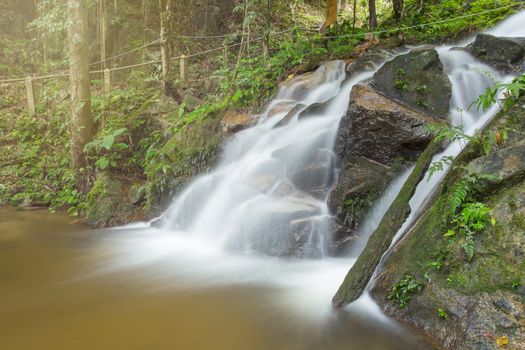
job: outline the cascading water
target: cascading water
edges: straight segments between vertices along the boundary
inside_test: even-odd
[[[319,257],[326,255],[329,235],[329,213],[326,203],[328,192],[335,178],[333,146],[339,118],[345,113],[350,89],[354,83],[370,75],[365,73],[342,85],[345,74],[345,65],[341,60],[324,64],[310,76],[296,78],[282,88],[260,117],[261,122],[254,127],[236,134],[226,146],[222,160],[215,170],[197,179],[176,199],[166,215],[166,227],[211,240],[216,244],[242,252],[257,252],[269,255],[286,256]],[[299,119],[300,112],[313,103],[327,103],[323,112],[313,113],[304,118]]]

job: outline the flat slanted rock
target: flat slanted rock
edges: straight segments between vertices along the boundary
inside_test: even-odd
[[[523,61],[525,58],[525,38],[516,38],[498,37],[487,34],[478,34],[474,42],[466,48],[473,56],[493,67],[504,72],[512,72],[521,71],[523,68]]]
[[[410,51],[409,53],[397,56],[392,60],[386,63],[374,74],[373,83],[378,91],[382,92],[388,96],[400,101],[413,109],[433,116],[444,120],[448,119],[451,93],[451,84],[444,70],[438,54],[434,48],[427,47]]]

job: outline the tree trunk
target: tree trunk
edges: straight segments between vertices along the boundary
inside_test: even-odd
[[[401,21],[403,14],[403,9],[404,5],[403,0],[392,0],[393,2],[393,8],[394,18],[397,23],[398,23]]]
[[[106,66],[106,35],[107,31],[106,24],[106,9],[105,0],[99,0],[99,12],[100,34],[100,53],[101,69],[104,69]]]
[[[160,12],[160,31],[161,49],[162,71],[162,79],[163,91],[165,95],[169,94],[171,90],[170,84],[168,80],[170,70],[171,62],[171,57],[170,32],[171,11],[172,5],[171,7],[172,0],[159,0]]]
[[[355,32],[356,17],[357,1],[358,0],[354,0],[353,5],[353,13],[352,30],[352,34],[356,33]]]
[[[271,19],[272,4],[272,0],[267,0],[267,4],[266,23],[266,30],[263,42],[263,54],[265,57],[269,57],[270,43]]]
[[[377,26],[376,7],[376,5],[375,0],[370,0],[368,1],[369,9],[369,28],[370,30],[374,30]]]
[[[77,174],[77,184],[80,191],[86,193],[89,187],[89,176],[87,159],[84,153],[84,147],[93,137],[93,120],[91,112],[90,87],[89,58],[89,51],[87,39],[87,24],[85,0],[68,0],[68,6],[69,24],[70,70],[71,96],[72,115],[71,118],[71,130],[70,149],[72,165]]]

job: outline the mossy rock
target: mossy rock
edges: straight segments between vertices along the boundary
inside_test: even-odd
[[[136,195],[132,200],[129,195],[134,193],[128,189],[133,188],[140,188],[140,184],[133,184],[128,178],[106,172],[97,173],[97,178],[86,198],[86,207],[85,214],[87,223],[97,227],[113,226],[134,221],[145,219],[145,214],[142,208],[138,205],[140,201],[133,204],[132,201],[137,199]]]
[[[410,51],[409,53],[397,56],[392,60],[386,63],[374,74],[373,81],[376,88],[388,96],[396,99],[416,110],[433,116],[441,119],[448,120],[449,116],[449,109],[451,94],[451,84],[440,60],[437,51],[431,47],[423,47]]]
[[[447,175],[418,220],[392,252],[377,277],[371,293],[386,313],[419,329],[447,349],[498,349],[495,339],[505,336],[510,340],[509,348],[525,348],[525,259],[525,175],[513,158],[522,156],[520,135],[525,131],[523,124],[515,122],[525,117],[524,97],[517,104],[506,110],[501,111],[477,139],[482,140],[503,128],[512,130],[507,141],[490,150],[489,155],[485,155],[479,142],[471,142],[453,163],[453,168]],[[494,175],[493,183],[480,183],[474,199],[492,208],[491,214],[495,221],[495,226],[489,225],[482,231],[474,234],[474,256],[470,262],[461,245],[465,237],[460,236],[454,241],[447,240],[442,236],[450,226],[450,200],[459,181],[477,171],[489,172]],[[407,307],[402,309],[387,297],[391,287],[408,273],[426,284],[421,293],[413,295]],[[444,319],[439,317],[437,309],[446,310],[448,317]],[[441,260],[439,265],[434,264],[437,259]]]

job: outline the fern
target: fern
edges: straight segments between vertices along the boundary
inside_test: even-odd
[[[444,166],[451,164],[454,159],[454,157],[450,156],[444,156],[438,161],[433,162],[429,167],[427,181],[429,181],[434,174],[441,171],[446,167]]]
[[[470,177],[457,183],[453,191],[451,201],[450,212],[451,210],[451,215],[455,215],[458,208],[460,208],[467,198],[473,191],[473,185]]]
[[[471,234],[467,234],[466,237],[466,239],[462,246],[467,256],[467,260],[470,262],[472,259],[474,255],[474,244],[473,235]]]

